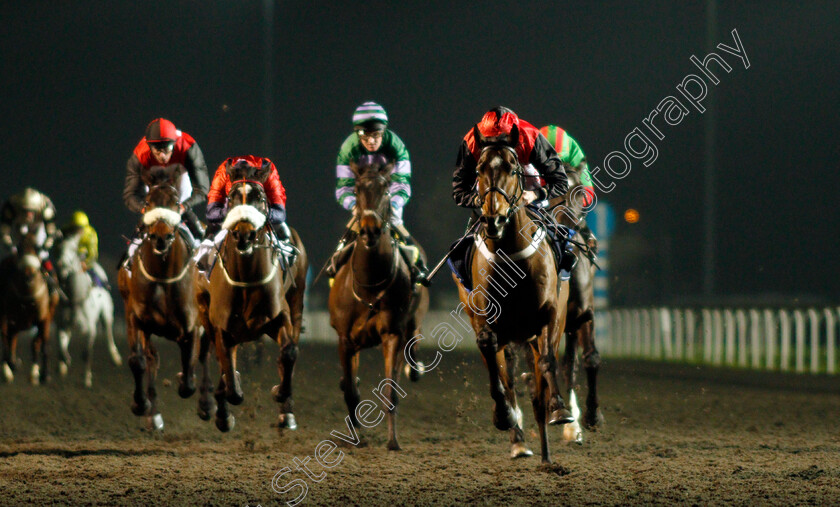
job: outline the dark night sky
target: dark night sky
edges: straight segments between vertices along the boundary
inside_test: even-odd
[[[536,125],[560,123],[580,141],[593,167],[622,145],[624,137],[689,73],[698,73],[688,57],[705,55],[705,2],[515,2],[357,3],[279,2],[275,4],[273,126],[269,147],[263,141],[263,86],[262,1],[224,1],[111,2],[2,2],[0,42],[4,128],[0,143],[6,162],[4,197],[31,184],[52,196],[62,221],[78,206],[87,210],[100,233],[103,252],[116,258],[135,220],[121,202],[125,162],[149,119],[163,115],[198,139],[212,172],[224,157],[251,152],[274,159],[289,195],[288,213],[319,267],[335,243],[348,214],[334,202],[334,160],[355,106],[368,99],[383,103],[412,155],[415,194],[406,211],[407,223],[435,259],[462,230],[467,213],[454,207],[448,191],[459,138],[494,104],[505,104]],[[720,53],[734,68],[718,85],[718,293],[724,294],[786,293],[836,299],[840,267],[837,234],[840,224],[834,189],[840,186],[837,116],[840,107],[840,3],[834,2],[719,2],[717,41],[732,45],[731,29],[737,29],[752,65],[748,70],[733,56]],[[667,276],[674,295],[701,291],[704,118],[694,110],[677,127],[666,127],[656,163],[645,169],[640,162],[607,198],[620,210],[632,205],[643,213],[634,231],[653,246],[668,236],[673,244],[673,268]],[[653,261],[639,265],[657,272]]]

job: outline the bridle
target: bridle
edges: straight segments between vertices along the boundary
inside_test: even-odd
[[[144,277],[151,282],[163,284],[170,284],[178,282],[183,279],[189,270],[190,264],[190,256],[186,254],[186,260],[184,266],[178,274],[172,277],[158,277],[150,274],[145,265],[142,254],[142,249],[138,249],[136,255],[138,260],[139,270]],[[178,226],[176,225],[170,235],[163,240],[165,247],[161,254],[164,259],[167,257],[178,233]],[[176,198],[175,206],[180,209],[182,204],[179,198],[179,190],[173,185],[169,184],[155,185],[153,188],[169,189]],[[144,236],[143,241],[144,242],[153,236],[147,231]],[[151,203],[147,197],[144,207],[147,208]],[[147,229],[151,227],[151,225],[147,225]],[[150,190],[149,195],[152,195]],[[166,206],[165,209],[170,209]]]
[[[524,192],[524,171],[520,163],[515,149],[507,145],[494,144],[490,144],[482,148],[479,158],[489,149],[503,149],[513,154],[516,165],[510,174],[517,178],[517,188],[516,193],[512,196],[507,193],[504,189],[494,184],[484,192],[479,194],[479,207],[483,206],[487,196],[493,193],[499,193],[509,206],[504,218],[508,219],[523,206],[517,205]],[[479,177],[479,171],[477,167],[476,173]]]

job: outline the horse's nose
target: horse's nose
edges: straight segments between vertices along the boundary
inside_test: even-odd
[[[508,222],[508,218],[506,216],[500,215],[496,215],[498,216],[493,217],[493,224],[496,229],[500,229],[504,227]]]

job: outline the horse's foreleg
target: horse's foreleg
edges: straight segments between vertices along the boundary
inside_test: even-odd
[[[397,335],[390,334],[382,337],[382,347],[384,359],[384,364],[385,376],[384,385],[381,389],[381,400],[385,406],[387,413],[389,440],[386,447],[390,450],[400,450],[400,446],[397,438],[397,427],[396,423],[397,411],[400,396],[397,390],[403,391],[398,385],[400,363],[404,356],[402,348],[400,346],[400,341]]]
[[[215,424],[218,429],[223,432],[228,432],[235,426],[235,417],[230,413],[226,399],[226,384],[224,378],[221,378],[215,391],[214,396],[217,406]]]
[[[280,404],[280,412],[278,416],[277,427],[293,430],[297,429],[294,413],[294,405],[292,395],[292,385],[294,369],[299,350],[293,326],[288,320],[278,334],[277,341],[281,348],[280,354],[277,360],[278,373],[280,378],[280,383],[272,388],[273,399]]]
[[[578,330],[577,337],[581,344],[583,351],[583,365],[586,372],[588,388],[586,403],[586,411],[584,415],[584,425],[590,429],[604,424],[604,417],[599,407],[599,403],[597,393],[597,376],[600,366],[601,361],[599,353],[595,345],[594,320],[589,320]]]
[[[549,424],[566,424],[575,420],[566,408],[558,386],[557,341],[563,327],[558,325],[557,319],[552,315],[538,338],[539,356],[538,361],[539,373],[545,381],[548,390],[547,409],[549,413]]]
[[[202,378],[199,386],[198,415],[202,420],[209,420],[215,408],[215,403],[209,395],[211,384],[209,376],[210,343],[212,330],[204,329],[200,337],[198,359],[200,363],[202,372]]]
[[[9,330],[7,322],[5,320],[0,327],[0,333],[2,333],[3,357],[3,372],[4,378],[7,383],[11,383],[14,379],[14,375],[13,373],[15,369],[14,358],[14,337],[9,334]]]
[[[495,403],[493,413],[493,422],[496,428],[503,431],[509,430],[516,426],[517,420],[515,411],[508,401],[505,387],[497,358],[498,346],[496,333],[486,326],[478,333],[477,344],[488,370],[490,386],[490,394]]]
[[[64,326],[60,326],[57,333],[59,344],[59,370],[62,377],[67,375],[71,362],[71,358],[69,352],[69,343],[71,338],[70,334]]]
[[[155,431],[162,431],[164,427],[163,418],[159,411],[157,404],[157,393],[155,383],[160,361],[159,353],[147,334],[146,350],[147,370],[146,368],[147,386],[147,395],[150,402],[150,409],[147,418],[147,429]]]
[[[92,372],[93,350],[96,334],[96,322],[94,319],[90,319],[88,323],[87,334],[87,343],[83,355],[83,359],[85,363],[85,385],[88,389],[92,387]]]
[[[146,354],[146,337],[145,333],[138,329],[137,323],[134,316],[129,315],[126,317],[127,333],[127,338],[130,351],[128,363],[131,371],[134,377],[135,387],[133,396],[132,413],[138,416],[142,416],[148,414],[151,408],[151,404],[148,399],[143,385],[145,372],[147,367]]]
[[[343,392],[350,419],[353,425],[357,428],[360,426],[356,416],[356,408],[360,401],[360,396],[358,388],[358,380],[357,373],[359,361],[359,353],[348,344],[349,339],[345,336],[339,338],[339,355],[343,370],[343,375],[340,381],[340,387]]]
[[[107,299],[103,297],[104,302],[101,309],[99,320],[103,328],[110,356],[114,365],[118,366],[122,365],[122,358],[115,343],[113,328],[114,320],[114,311],[113,304],[109,295]]]
[[[533,455],[532,451],[526,446],[524,437],[522,412],[518,405],[515,389],[516,366],[517,358],[513,346],[511,345],[504,348],[504,357],[506,365],[505,375],[509,381],[509,386],[513,404],[515,410],[517,421],[516,425],[510,429],[511,454],[511,458],[529,457]]]
[[[228,343],[233,343],[231,335],[223,330],[217,328],[215,338],[216,352],[220,367],[225,388],[225,396],[227,401],[233,405],[240,405],[244,400],[244,395],[240,383],[240,378],[239,373],[235,370],[236,344],[228,346]]]
[[[37,333],[32,342],[32,361],[33,361],[31,381],[33,385],[37,385],[47,382],[49,378],[48,372],[47,355],[47,343],[49,334],[50,324],[49,320],[40,322],[37,326]]]
[[[181,363],[182,371],[178,373],[178,393],[181,398],[188,398],[196,391],[194,369],[199,346],[198,327],[196,326],[190,331],[183,334],[178,342],[180,350]]]
[[[580,424],[578,420],[580,413],[577,401],[576,390],[577,348],[577,337],[580,330],[565,333],[565,350],[562,361],[562,373],[566,388],[566,392],[569,405],[569,409],[574,421],[570,423],[565,424],[563,428],[563,437],[566,442],[573,442],[582,443],[582,432]]]
[[[541,461],[546,464],[551,462],[548,440],[547,427],[547,410],[548,392],[546,379],[542,374],[540,361],[541,361],[539,346],[532,342],[529,346],[528,351],[528,359],[532,366],[534,373],[531,379],[532,383],[530,387],[532,399],[532,405],[540,439]]]

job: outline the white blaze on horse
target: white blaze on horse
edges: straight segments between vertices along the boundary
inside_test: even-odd
[[[83,359],[85,363],[85,387],[92,387],[92,371],[93,347],[96,338],[100,333],[104,335],[112,361],[117,366],[122,365],[122,359],[115,344],[113,331],[114,315],[114,304],[110,293],[103,287],[95,286],[90,276],[84,269],[82,261],[78,254],[79,235],[72,235],[57,245],[56,268],[63,296],[60,300],[55,321],[57,326],[60,349],[59,370],[62,376],[66,376],[71,362],[69,351],[70,340],[83,340],[86,346],[83,350]]]

